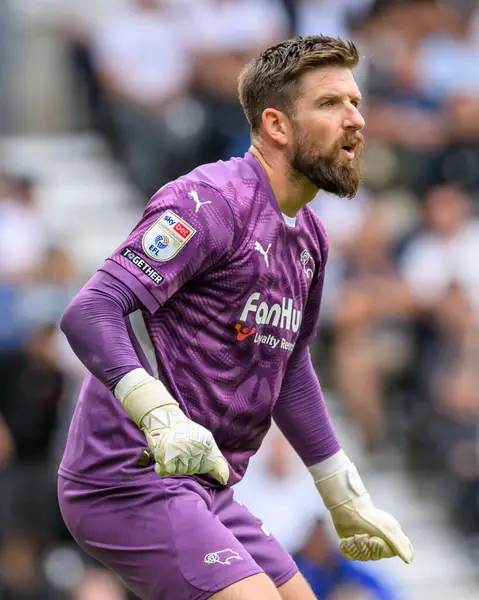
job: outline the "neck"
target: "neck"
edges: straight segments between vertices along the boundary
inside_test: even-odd
[[[290,217],[296,217],[297,213],[316,196],[318,189],[311,181],[298,173],[297,176],[293,176],[283,155],[279,153],[275,155],[266,152],[252,143],[248,151],[257,159],[264,171],[269,181],[279,207],[282,213]]]

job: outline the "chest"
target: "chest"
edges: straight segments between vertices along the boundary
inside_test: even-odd
[[[206,287],[211,295],[218,294],[214,320],[221,323],[221,330],[225,335],[234,336],[234,343],[242,347],[262,349],[262,356],[283,351],[291,352],[299,335],[315,271],[320,268],[320,252],[305,229],[300,227],[294,228],[281,223],[273,223],[268,227],[263,227],[260,232],[247,232],[228,261],[208,274],[209,283]]]

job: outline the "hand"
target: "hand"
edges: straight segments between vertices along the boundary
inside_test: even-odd
[[[389,514],[374,507],[369,494],[364,495],[330,511],[337,532],[340,538],[340,550],[344,557],[350,560],[358,560],[362,561],[377,560],[398,556],[407,564],[411,563],[414,555],[412,546],[409,540],[402,531],[398,522]]]
[[[211,432],[202,426],[190,420],[183,412],[176,401],[161,382],[150,376],[145,370],[138,368],[125,375],[115,387],[115,395],[121,402],[123,407],[144,433],[155,461],[155,471],[160,476],[210,474],[222,484],[226,485],[229,478],[229,470],[228,463],[219,450]]]
[[[407,565],[413,561],[414,553],[411,543],[401,529],[398,523],[391,515],[376,508],[367,492],[356,468],[341,449],[337,454],[310,468],[317,488],[331,514],[333,522],[340,539],[340,550],[346,559],[368,561],[399,556]]]
[[[228,463],[219,450],[211,432],[202,426],[191,421],[176,404],[156,408],[142,419],[141,427],[145,434],[150,449],[155,459],[155,472],[160,476],[205,474],[209,473],[222,484],[226,486],[229,476]]]

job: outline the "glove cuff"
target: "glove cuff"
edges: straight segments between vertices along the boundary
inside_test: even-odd
[[[337,454],[323,462],[308,468],[315,482],[316,487],[321,496],[326,507],[329,511],[358,498],[367,495],[367,491],[356,467],[349,459],[342,450]]]
[[[138,368],[131,371],[121,378],[114,389],[114,395],[123,405],[128,395],[136,388],[143,384],[154,380],[154,378],[147,373],[145,369],[141,368]]]
[[[160,381],[155,379],[147,373],[144,369],[138,368],[130,372],[121,379],[116,386],[114,392],[115,397],[121,402],[124,409],[128,413],[138,426],[140,426],[144,417],[153,410],[168,405],[178,405],[166,388]]]

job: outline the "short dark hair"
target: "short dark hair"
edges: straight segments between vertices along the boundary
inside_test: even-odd
[[[299,92],[302,75],[309,71],[326,66],[338,66],[354,69],[359,61],[359,54],[354,42],[321,35],[310,36],[300,36],[282,42],[268,48],[249,62],[242,71],[239,78],[239,97],[245,114],[253,131],[257,131],[261,124],[263,110],[269,107],[275,108],[291,116],[294,111],[294,104]]]

